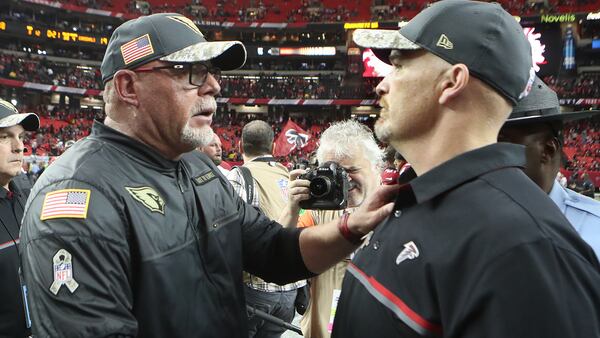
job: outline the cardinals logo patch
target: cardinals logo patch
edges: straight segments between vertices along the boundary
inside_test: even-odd
[[[134,199],[141,203],[145,207],[154,212],[160,213],[164,215],[165,211],[165,203],[163,199],[158,192],[154,189],[150,187],[137,187],[135,188],[131,187],[124,187]]]

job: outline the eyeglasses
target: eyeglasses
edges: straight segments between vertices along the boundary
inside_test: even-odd
[[[203,63],[187,63],[183,64],[175,64],[164,66],[160,66],[148,68],[143,68],[133,69],[134,72],[149,72],[157,70],[166,69],[172,69],[177,71],[182,70],[187,70],[189,75],[189,82],[191,85],[200,87],[205,83],[209,73],[216,79],[214,80],[220,81],[221,74],[221,70],[217,67],[213,67],[207,64]]]

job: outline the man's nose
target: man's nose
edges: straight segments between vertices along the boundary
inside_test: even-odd
[[[202,86],[198,87],[198,95],[200,96],[207,95],[216,96],[220,93],[221,89],[220,85],[213,75],[209,73],[207,77],[206,81]]]
[[[18,138],[14,138],[12,142],[12,151],[16,153],[20,153],[24,151],[24,143],[22,139]]]
[[[376,94],[381,97],[389,92],[389,87],[388,76],[387,76],[376,86],[375,90]]]

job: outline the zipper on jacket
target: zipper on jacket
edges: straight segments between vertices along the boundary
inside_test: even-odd
[[[179,162],[177,166],[176,174],[176,178],[177,184],[179,188],[181,193],[184,193],[184,190],[181,183],[181,172],[183,169],[183,165],[182,167],[181,162]]]
[[[186,210],[187,222],[187,226],[191,227],[193,233],[196,239],[196,245],[198,253],[201,263],[204,274],[208,282],[216,288],[216,284],[208,271],[201,244],[202,237],[200,231],[200,224],[193,224],[193,217],[190,217],[190,212],[188,209],[189,207],[186,202],[186,197],[181,182],[182,177],[190,178],[191,176],[186,169],[185,165],[183,165],[179,161],[176,174],[176,180],[182,194]],[[195,192],[192,185],[192,192],[194,197],[194,201],[192,207],[196,207],[199,202]],[[198,215],[199,223],[201,219],[199,211],[197,209]],[[208,237],[208,233],[204,235]]]

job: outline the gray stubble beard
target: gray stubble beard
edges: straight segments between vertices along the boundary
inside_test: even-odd
[[[386,125],[386,122],[382,121],[377,121],[374,126],[375,134],[380,141],[388,143],[390,139],[391,135],[391,131],[388,125]]]
[[[191,128],[188,122],[184,127],[182,131],[181,141],[186,144],[194,148],[202,147],[208,145],[212,141],[214,133],[212,129],[209,125],[205,125],[201,127],[197,128]]]

